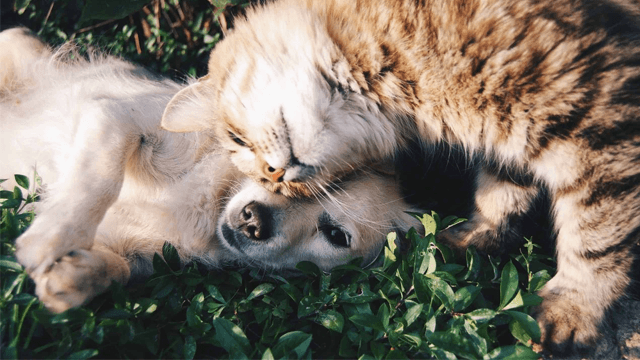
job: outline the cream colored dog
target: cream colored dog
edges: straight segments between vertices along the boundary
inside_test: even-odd
[[[0,178],[12,178],[14,173],[33,174],[34,168],[45,182],[44,200],[37,206],[37,216],[33,224],[17,241],[17,257],[35,281],[37,295],[51,311],[60,312],[83,303],[106,289],[113,280],[126,283],[133,277],[150,275],[152,258],[167,240],[176,247],[183,261],[198,260],[213,269],[230,263],[276,271],[294,268],[299,261],[312,261],[325,271],[361,256],[365,265],[375,262],[388,231],[405,231],[419,223],[406,213],[411,208],[402,198],[394,176],[367,171],[356,172],[310,199],[292,199],[268,191],[242,175],[217,148],[214,136],[199,133],[177,134],[161,130],[160,123],[165,106],[183,85],[156,77],[141,68],[112,57],[93,56],[89,61],[78,55],[70,45],[54,52],[24,29],[12,29],[0,33],[0,134]],[[12,188],[9,180],[1,186]]]

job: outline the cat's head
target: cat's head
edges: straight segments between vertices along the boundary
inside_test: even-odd
[[[216,46],[211,56],[208,75],[178,93],[166,108],[162,123],[163,128],[176,132],[199,131],[212,131],[218,143],[227,150],[233,163],[244,173],[270,190],[289,196],[309,196],[330,185],[332,181],[357,168],[375,165],[380,168],[381,160],[390,158],[395,146],[394,128],[383,117],[374,101],[365,97],[353,76],[348,63],[329,36],[320,19],[302,7],[275,5],[248,13],[247,20],[237,20],[235,30]]]

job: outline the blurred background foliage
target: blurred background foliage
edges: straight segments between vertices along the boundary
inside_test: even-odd
[[[186,76],[201,76],[206,73],[208,56],[210,51],[232,25],[233,18],[242,13],[244,9],[251,1],[247,0],[46,0],[16,0],[14,1],[0,1],[0,30],[18,26],[26,26],[52,45],[59,45],[67,41],[75,41],[84,49],[94,47],[111,54],[121,56],[155,71],[181,80]]]

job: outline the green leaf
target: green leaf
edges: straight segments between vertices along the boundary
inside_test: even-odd
[[[459,357],[470,358],[476,358],[480,356],[477,352],[477,345],[469,338],[458,333],[451,331],[429,332],[426,333],[427,339],[433,344],[439,348],[453,353]]]
[[[520,289],[515,297],[501,310],[508,310],[517,308],[525,306],[532,306],[539,305],[542,301],[541,297],[535,294],[524,294]]]
[[[322,274],[322,272],[318,266],[314,263],[309,261],[302,261],[302,262],[297,263],[296,268],[301,271],[305,274],[309,276],[316,277],[320,277]]]
[[[455,216],[447,216],[442,220],[441,224],[442,230],[443,230],[456,225],[460,223],[464,222],[468,219],[463,218],[459,218]]]
[[[32,0],[15,0],[14,5],[14,11],[21,15],[24,13],[31,1]]]
[[[163,257],[166,262],[173,271],[177,271],[180,270],[181,266],[180,258],[177,251],[173,245],[168,242],[165,242],[162,249],[163,253]]]
[[[51,324],[69,324],[77,322],[84,322],[88,317],[94,316],[92,312],[86,309],[80,308],[73,308],[62,313],[55,315],[51,318]]]
[[[354,304],[363,304],[380,299],[380,295],[372,292],[368,288],[364,287],[359,289],[360,293],[352,294],[354,293],[343,292],[338,300],[345,303]]]
[[[270,348],[267,348],[264,352],[261,358],[261,360],[275,360],[275,359]]]
[[[469,246],[466,251],[466,261],[468,270],[466,274],[463,276],[463,280],[472,281],[477,279],[480,273],[481,269],[481,260],[479,255],[476,250],[475,246]]]
[[[353,332],[348,332],[347,334],[343,335],[338,346],[338,355],[344,358],[355,358],[357,355],[352,346],[352,340],[349,338],[352,337]]]
[[[453,311],[459,312],[467,308],[475,299],[480,292],[481,288],[474,286],[467,286],[462,288],[461,288],[455,293],[453,303]]]
[[[389,352],[385,358],[387,360],[407,360],[409,359],[404,352],[398,349],[394,349],[390,351]]]
[[[448,273],[447,276],[450,280],[449,282],[453,284],[456,284],[457,282],[456,278],[452,275],[455,275],[459,273],[463,270],[464,270],[465,266],[458,264],[453,263],[449,263],[447,264],[443,264],[438,267],[438,272],[441,273]]]
[[[239,354],[249,355],[245,352],[251,350],[250,342],[240,327],[228,320],[223,318],[216,318],[212,320],[215,330],[214,338],[218,343],[222,347],[230,353],[228,354]]]
[[[387,236],[387,240],[386,245],[384,248],[384,259],[383,268],[386,269],[392,264],[396,262],[395,250],[397,249],[396,240],[398,235],[394,232],[390,232]]]
[[[416,216],[414,215],[422,224],[424,228],[425,232],[425,236],[431,234],[435,235],[437,230],[437,223],[435,219],[431,216],[427,214],[423,214],[422,216]]]
[[[403,317],[405,320],[407,324],[407,326],[409,326],[416,320],[417,320],[423,309],[423,304],[418,304],[414,303],[414,305],[409,306],[409,301],[407,301],[407,304],[408,308],[406,312]]]
[[[212,298],[221,303],[226,304],[226,301],[216,286],[212,285],[206,285],[205,287],[206,289],[212,297]]]
[[[542,303],[543,298],[537,295],[538,294],[532,294],[527,293],[523,294],[523,306],[534,306],[538,305]]]
[[[436,247],[439,251],[445,263],[450,263],[455,262],[455,256],[453,252],[449,247],[444,244],[443,244],[436,241],[434,243]]]
[[[204,299],[203,293],[199,293],[194,296],[188,309],[186,314],[187,322],[189,327],[195,327],[200,326],[203,322],[200,317],[202,311]]]
[[[509,310],[504,312],[512,317],[512,322],[515,321],[519,324],[514,328],[520,331],[517,336],[511,332],[516,338],[520,339],[522,332],[526,333],[534,342],[539,343],[540,341],[541,332],[539,326],[535,320],[529,315],[522,312]]]
[[[464,329],[469,336],[476,347],[476,353],[481,354],[486,354],[488,349],[488,345],[487,340],[480,335],[478,331],[479,329],[476,322],[472,321],[468,319],[464,318]]]
[[[431,313],[430,315],[429,313],[428,319],[425,324],[425,331],[431,333],[435,332],[437,324],[437,314],[435,313]]]
[[[508,326],[511,333],[514,337],[524,344],[526,344],[532,339],[523,327],[518,321],[513,320],[509,322]]]
[[[355,324],[371,328],[379,331],[386,332],[386,330],[382,323],[377,316],[370,314],[356,314],[349,317],[349,320]]]
[[[472,319],[477,323],[479,324],[483,324],[488,322],[494,318],[498,313],[498,312],[490,309],[484,309],[486,308],[481,309],[476,309],[471,312],[464,315]]]
[[[13,208],[16,209],[20,206],[21,202],[21,200],[19,199],[15,199],[11,198],[13,199],[8,199],[3,201],[1,204],[1,208],[4,209],[9,209]]]
[[[416,256],[414,268],[416,269],[415,271],[420,274],[432,273],[436,268],[436,264],[435,259],[432,252],[428,251],[427,248],[429,244],[425,241],[420,241],[418,244],[419,248],[415,251]]]
[[[81,351],[75,352],[69,355],[68,359],[79,359],[77,360],[84,359],[88,359],[92,357],[96,356],[99,354],[98,350],[94,349],[87,349]]]
[[[158,282],[154,288],[151,293],[151,297],[159,299],[163,298],[167,296],[175,289],[176,285],[174,278],[164,277]]]
[[[305,297],[299,301],[297,314],[298,318],[302,318],[310,315],[318,311],[319,307],[323,305],[322,301],[316,297],[312,295]]]
[[[518,291],[516,295],[503,309],[504,310],[514,309],[520,307],[524,306],[524,301],[522,295],[522,291]]]
[[[196,341],[195,340],[193,336],[189,335],[185,337],[185,340],[183,350],[184,358],[189,360],[194,358],[196,353],[197,347]]]
[[[23,271],[23,267],[15,260],[15,258],[8,256],[0,256],[0,269],[5,270],[10,270],[18,272],[22,272]]]
[[[431,290],[438,298],[442,303],[448,311],[452,311],[453,307],[452,305],[455,299],[455,295],[451,287],[448,283],[443,280],[439,278],[427,278],[427,284]]]
[[[161,256],[157,253],[155,253],[152,261],[154,272],[157,274],[169,274],[173,273],[173,272],[165,261],[162,256]]]
[[[531,292],[535,292],[541,289],[551,278],[551,276],[547,270],[540,270],[534,274],[529,282],[529,291]]]
[[[529,348],[521,345],[510,345],[501,347],[495,349],[488,354],[483,357],[484,360],[496,360],[498,359],[503,360],[533,360],[540,359],[541,355],[535,352]]]
[[[328,310],[328,311],[317,314],[315,321],[319,324],[330,330],[340,333],[342,332],[344,323],[344,319],[343,315],[334,310]]]
[[[424,303],[429,303],[433,294],[429,286],[429,280],[426,276],[422,276],[416,275],[413,280],[413,284],[415,292],[419,302]]]
[[[14,177],[17,184],[21,187],[27,190],[29,190],[29,181],[28,177],[23,175],[15,174]]]
[[[130,313],[130,312],[123,309],[111,308],[100,314],[101,319],[102,318],[109,319],[127,319],[132,317],[134,315]]]
[[[100,20],[121,19],[137,11],[151,1],[147,0],[111,0],[107,1],[95,0],[85,0],[85,5],[79,20],[78,21],[79,24],[84,24],[92,20]]]
[[[499,309],[503,309],[513,298],[518,290],[518,274],[516,268],[510,260],[504,267],[502,271],[501,281],[500,286],[500,304]]]
[[[375,359],[381,359],[386,355],[387,351],[387,349],[383,343],[372,341],[369,345],[372,353]]]
[[[268,283],[264,283],[259,285],[251,292],[247,298],[247,300],[252,300],[259,297],[264,295],[274,290],[275,288],[274,284]]]
[[[273,349],[274,356],[278,358],[289,358],[293,352],[296,354],[298,358],[302,358],[307,351],[312,341],[312,335],[299,331],[292,331],[281,336],[278,340]]]
[[[389,325],[390,317],[390,311],[388,305],[383,303],[378,310],[378,312],[377,316],[385,329]]]

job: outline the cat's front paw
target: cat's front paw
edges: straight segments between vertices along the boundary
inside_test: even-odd
[[[542,290],[543,301],[534,311],[533,315],[538,322],[541,332],[541,343],[544,349],[558,355],[567,354],[583,353],[592,349],[599,334],[599,325],[603,314],[596,308],[583,303],[576,299],[575,293],[554,289]]]
[[[479,250],[489,252],[494,251],[498,243],[498,239],[497,231],[488,224],[479,224],[476,222],[470,221],[455,226],[440,232],[436,237],[438,241],[446,245],[459,256],[464,256],[466,250],[470,245],[474,245]]]
[[[36,289],[36,294],[46,308],[55,313],[60,313],[70,308],[80,306],[107,289],[113,280],[125,283],[129,277],[130,270],[126,262],[115,254],[91,249],[93,250],[77,250],[69,253],[53,263],[47,271],[35,277]]]

